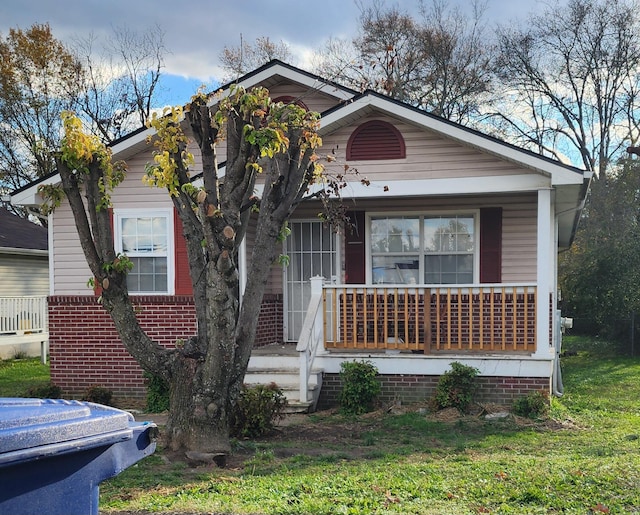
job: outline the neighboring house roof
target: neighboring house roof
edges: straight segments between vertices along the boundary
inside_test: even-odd
[[[13,214],[5,208],[0,207],[0,253],[25,254],[46,254],[48,251],[48,230],[45,228]]]
[[[562,213],[559,217],[559,237],[561,246],[567,245],[572,239],[592,174],[587,172],[515,146],[472,129],[433,115],[425,111],[369,90],[361,93],[279,61],[274,60],[235,81],[221,88],[221,96],[228,94],[233,83],[247,88],[260,84],[270,88],[284,81],[297,83],[335,98],[339,105],[322,113],[320,135],[327,135],[344,126],[356,123],[360,119],[373,115],[385,115],[438,134],[443,137],[511,162],[534,172],[521,187],[536,189],[535,176],[549,178],[556,191],[555,201],[556,213]],[[111,144],[114,156],[124,160],[144,149],[147,144],[147,136],[153,134],[152,129],[141,129]],[[37,189],[40,184],[56,183],[60,179],[55,175],[51,175],[12,193],[12,201],[17,204],[28,205],[37,201]],[[357,196],[373,196],[380,188],[359,188],[356,183],[351,190]],[[482,192],[487,181],[483,179],[469,179],[465,182],[469,188],[477,187],[476,192]],[[432,179],[428,192],[435,193],[438,186]],[[416,186],[407,184],[407,191],[416,193]],[[394,188],[394,193],[402,195],[402,186],[398,184],[399,188]]]

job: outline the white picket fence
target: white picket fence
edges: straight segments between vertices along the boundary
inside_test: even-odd
[[[40,351],[42,362],[46,363],[47,351],[47,345],[49,337],[48,329],[47,298],[43,296],[28,296],[24,297],[0,297],[0,347],[12,345],[16,347],[23,344],[40,343]]]

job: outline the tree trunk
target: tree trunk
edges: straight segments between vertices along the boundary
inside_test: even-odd
[[[170,395],[171,408],[166,429],[167,446],[174,451],[186,451],[186,456],[195,461],[213,461],[220,465],[224,465],[224,457],[231,452],[229,433],[229,411],[226,405],[217,403],[210,394],[206,395],[204,365],[204,361],[183,357],[176,362],[173,368]],[[215,392],[216,397],[220,398],[220,392]]]

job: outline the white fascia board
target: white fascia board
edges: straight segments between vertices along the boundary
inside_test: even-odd
[[[154,128],[148,128],[120,141],[110,147],[114,158],[117,159],[121,159],[120,155],[124,153],[128,154],[127,151],[143,144],[146,148],[147,139],[157,133]],[[137,153],[137,151],[133,153]]]
[[[59,174],[56,174],[34,185],[19,192],[20,193],[11,194],[11,204],[18,206],[40,206],[42,203],[42,199],[38,192],[39,187],[43,185],[54,185],[60,183],[60,178]]]
[[[391,181],[371,181],[368,186],[358,181],[348,182],[346,187],[341,190],[341,198],[373,198],[386,196],[390,198],[423,196],[484,194],[505,193],[530,192],[549,187],[549,180],[542,176],[534,174],[525,174],[521,175],[485,177],[475,177]],[[320,190],[322,186],[318,184],[310,188],[310,194]]]
[[[55,174],[50,177],[16,194],[11,194],[11,204],[21,206],[38,206],[42,204],[42,200],[38,192],[39,187],[43,185],[53,185],[61,183],[60,174]],[[112,151],[114,159],[124,159],[123,155],[140,145],[145,144],[148,136],[155,134],[155,130],[149,128],[126,139],[110,147]],[[133,153],[137,153],[136,149]]]
[[[581,184],[590,172],[574,171],[548,160],[540,158],[525,151],[467,129],[463,127],[398,104],[373,95],[366,95],[321,118],[320,135],[332,132],[334,123],[339,126],[342,119],[353,117],[358,111],[371,107],[391,116],[399,117],[424,128],[465,145],[510,161],[531,169],[535,170],[552,178],[552,185],[573,184]]]
[[[482,356],[457,355],[453,354],[437,356],[433,355],[428,356],[407,354],[387,355],[360,353],[332,353],[330,354],[317,354],[314,365],[329,373],[340,373],[342,361],[350,361],[355,358],[366,359],[374,364],[381,375],[391,374],[414,375],[441,375],[450,369],[453,361],[477,368],[480,376],[489,377],[533,377],[546,378],[551,377],[552,372],[553,358],[525,357],[505,354],[497,355],[486,354]]]

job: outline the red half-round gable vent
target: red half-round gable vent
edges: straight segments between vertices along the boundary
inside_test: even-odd
[[[277,97],[272,100],[273,103],[277,103],[281,102],[284,104],[294,104],[300,107],[306,111],[309,111],[308,107],[298,98],[287,95]]]
[[[385,121],[379,120],[373,120],[362,124],[354,130],[349,139],[347,145],[347,160],[368,160],[401,159],[406,157],[406,150],[404,140],[401,134],[395,126]]]

